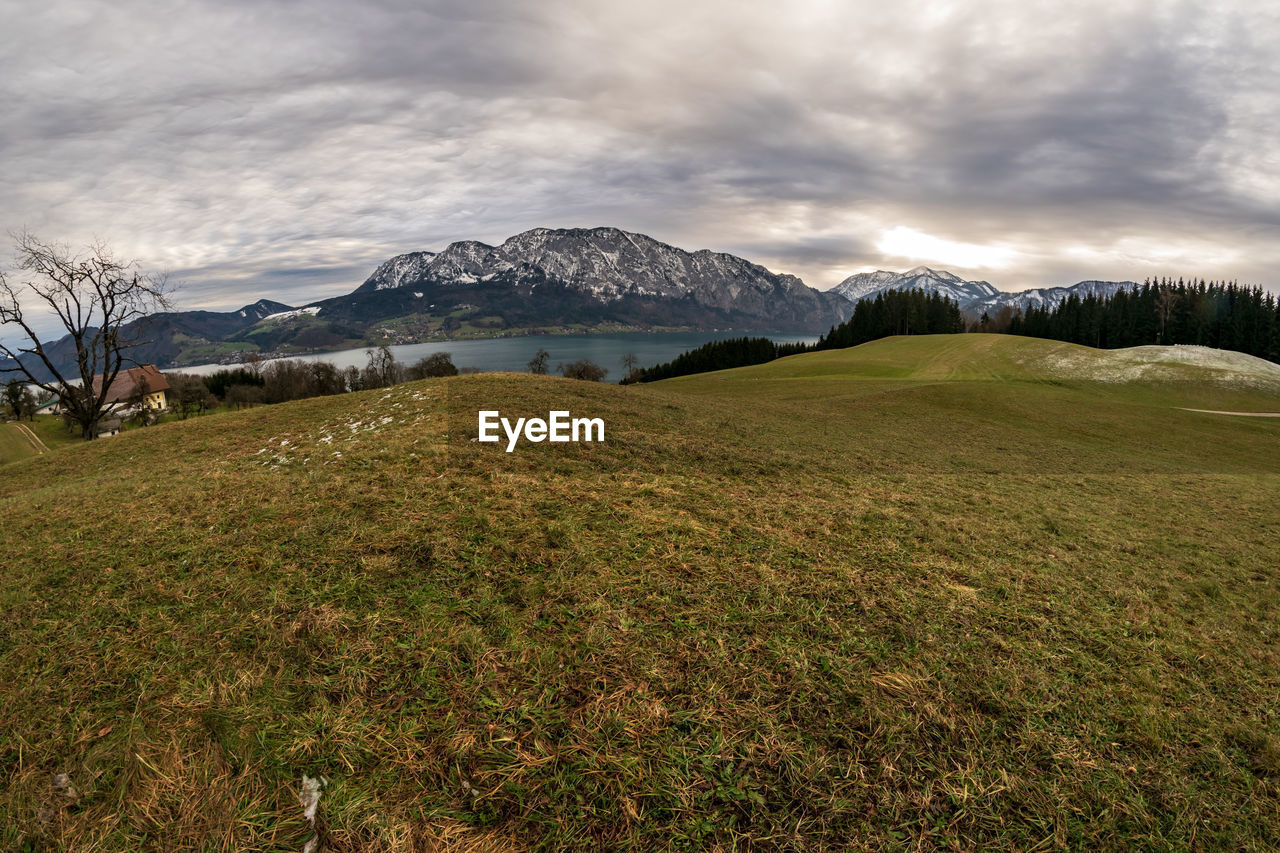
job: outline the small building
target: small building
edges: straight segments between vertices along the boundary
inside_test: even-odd
[[[162,374],[154,364],[150,364],[119,371],[109,388],[105,402],[110,409],[133,406],[159,411],[168,407],[167,394],[170,390],[170,385]],[[103,380],[103,375],[94,376],[94,391],[99,393]]]
[[[63,410],[60,398],[55,397],[40,405],[34,410],[34,414],[38,415],[49,414],[54,415],[61,414]]]
[[[113,436],[119,433],[122,427],[122,421],[118,418],[108,418],[97,423],[95,437],[100,438]]]

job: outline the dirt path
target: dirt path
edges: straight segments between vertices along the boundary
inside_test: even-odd
[[[1238,412],[1230,411],[1208,410],[1179,407],[1186,411],[1204,413],[1241,416],[1254,417],[1263,417],[1280,418],[1280,412]]]
[[[41,439],[26,426],[18,422],[15,425],[37,452],[42,453],[48,452],[49,448],[43,443]]]

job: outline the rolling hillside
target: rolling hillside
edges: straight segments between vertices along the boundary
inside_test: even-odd
[[[1280,393],[1233,379],[1208,380],[1192,365],[1183,376],[1104,382],[1064,356],[1082,348],[1028,339],[968,335],[896,339],[634,388],[511,374],[467,376],[226,414],[143,430],[5,465],[0,499],[9,545],[0,598],[0,847],[299,849],[311,834],[296,797],[304,774],[326,778],[318,809],[322,850],[693,849],[1274,849],[1280,845],[1280,633],[1275,542],[1280,538],[1280,421],[1189,412],[1176,407],[1280,412]],[[606,421],[603,444],[521,444],[512,452],[476,441],[478,409],[529,417],[560,408]]]
[[[969,334],[897,336],[881,339],[855,348],[826,351],[773,362],[748,369],[749,373],[724,372],[716,375],[715,382],[740,378],[793,378],[835,376],[864,379],[895,378],[921,381],[958,380],[1100,383],[1104,385],[1151,384],[1186,393],[1222,392],[1254,390],[1280,394],[1280,365],[1245,354],[1194,346],[1148,346],[1103,350],[1063,342],[1004,335]]]

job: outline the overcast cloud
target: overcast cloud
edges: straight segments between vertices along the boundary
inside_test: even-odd
[[[519,0],[228,2],[55,1],[37,6],[0,0],[0,226],[78,245],[96,238],[179,282],[178,307],[230,309],[264,296],[295,304],[351,290],[389,255],[470,238],[493,243],[531,227],[618,226],[685,248],[730,251],[826,290],[852,272],[929,264],[1006,289],[1172,274],[1280,285],[1280,63],[1280,11],[1255,2],[830,2]]]

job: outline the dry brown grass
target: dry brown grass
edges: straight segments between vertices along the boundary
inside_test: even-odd
[[[322,850],[701,849],[1270,849],[1280,842],[1275,699],[1280,660],[1274,543],[1280,531],[1274,423],[1209,424],[1163,406],[1060,387],[927,386],[852,403],[839,384],[808,383],[806,401],[739,392],[604,387],[483,375],[164,426],[19,464],[0,489],[13,544],[0,592],[0,846],[14,848],[299,850],[310,834],[297,799],[302,774],[328,778],[319,806]],[[530,414],[565,405],[603,414],[611,428],[605,446],[523,447],[512,455],[469,441],[480,404]]]

